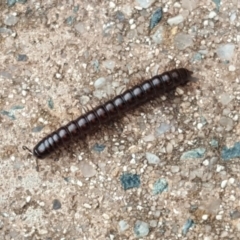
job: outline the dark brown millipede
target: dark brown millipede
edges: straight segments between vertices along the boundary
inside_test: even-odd
[[[83,137],[98,126],[124,114],[125,112],[150,100],[174,89],[179,86],[184,85],[189,81],[193,72],[184,68],[180,68],[165,72],[139,84],[103,104],[98,106],[85,114],[70,122],[66,125],[61,127],[44,138],[33,148],[33,155],[40,159],[43,159],[63,145],[70,142],[77,137]],[[24,149],[28,149],[25,146]]]

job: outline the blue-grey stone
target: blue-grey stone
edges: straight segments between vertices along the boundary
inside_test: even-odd
[[[117,11],[115,15],[115,16],[120,22],[124,21],[125,17],[123,13],[121,11]]]
[[[12,120],[16,120],[16,118],[14,114],[15,109],[16,110],[20,110],[24,108],[24,106],[16,105],[14,106],[8,111],[4,110],[0,111],[0,114],[7,116]]]
[[[16,105],[12,107],[11,106],[11,110],[20,110],[24,108],[25,107],[20,105]]]
[[[153,186],[153,194],[156,195],[162,193],[162,192],[167,190],[168,186],[168,182],[164,179],[160,179],[156,181]]]
[[[129,226],[127,222],[123,220],[119,221],[118,225],[119,223],[119,228],[121,232],[123,232],[129,228]]]
[[[53,109],[54,107],[54,103],[52,98],[50,96],[48,99],[48,105],[50,109]]]
[[[150,30],[151,30],[159,23],[162,18],[162,8],[158,8],[153,14],[151,17],[149,26]]]
[[[194,222],[192,219],[187,219],[187,220],[184,225],[182,229],[182,234],[185,235],[186,235],[190,228],[193,226]]]
[[[57,210],[61,208],[61,203],[58,199],[54,199],[53,204],[53,210]]]
[[[146,222],[140,221],[138,221],[140,220],[136,221],[134,228],[134,232],[136,237],[138,237],[138,238],[147,236],[149,232],[149,226]]]
[[[235,51],[235,45],[232,43],[225,43],[227,44],[223,44],[219,45],[219,46],[216,50],[216,52],[219,58],[223,61],[228,61],[225,63],[229,63],[229,61],[233,58]]]
[[[202,59],[202,54],[198,52],[196,53],[195,53],[193,57],[193,61],[201,61]]]
[[[1,111],[0,112],[1,114],[7,116],[12,120],[16,120],[16,118],[12,111],[7,111],[3,110]]]
[[[67,16],[66,22],[68,25],[72,25],[75,21],[75,17],[73,16],[69,16],[68,18]]]
[[[215,148],[218,148],[219,144],[217,140],[216,139],[212,139],[210,142],[210,145]]]
[[[105,149],[106,146],[105,145],[96,143],[93,147],[92,149],[95,151],[100,153],[101,152]]]
[[[79,9],[79,5],[78,3],[75,7],[74,5],[73,12],[76,13],[77,13]]]
[[[19,54],[17,58],[17,61],[27,61],[28,59],[27,55],[23,54]]]
[[[10,7],[16,5],[14,4],[18,1],[16,0],[7,0],[8,7],[9,5]]]
[[[240,218],[240,214],[239,210],[235,209],[235,210],[230,211],[230,216],[232,220],[239,219]]]
[[[7,2],[8,6],[12,7],[13,6],[18,2],[18,3],[22,3],[23,4],[27,2],[27,0],[7,0]]]
[[[220,6],[221,2],[221,0],[212,0],[216,5],[216,9],[219,11]]]
[[[43,126],[37,126],[33,128],[32,127],[32,132],[39,132],[45,127]]]
[[[140,176],[136,174],[128,173],[123,173],[125,174],[121,175],[120,180],[122,185],[124,189],[125,190],[133,188],[138,188],[140,185]]]
[[[197,148],[186,152],[184,152],[180,158],[180,160],[191,159],[191,158],[195,159],[198,158],[202,158],[204,155],[206,151],[206,149],[204,148]]]
[[[240,142],[236,142],[232,148],[223,147],[221,154],[221,156],[223,159],[224,160],[228,160],[234,158],[240,157]]]
[[[171,125],[168,124],[163,122],[164,123],[159,124],[161,125],[156,129],[156,132],[158,136],[164,134],[164,133],[169,131],[171,129]]]

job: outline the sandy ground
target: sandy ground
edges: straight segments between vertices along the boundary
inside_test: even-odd
[[[239,1],[235,0],[222,2],[206,0],[200,1],[139,1],[121,0],[103,1],[99,0],[33,1],[0,2],[0,35],[0,123],[1,131],[0,154],[1,158],[0,171],[0,239],[88,240],[93,239],[198,239],[207,240],[240,238],[240,180],[239,176],[240,136],[239,109],[240,102],[239,57],[240,29],[239,12]],[[89,135],[85,139],[39,161],[39,171],[36,170],[36,158],[22,148],[23,144],[31,149],[45,136],[95,106],[101,104],[134,85],[157,74],[179,67],[184,67],[193,71],[197,80],[177,89],[174,93],[167,94],[138,108],[130,113]]]

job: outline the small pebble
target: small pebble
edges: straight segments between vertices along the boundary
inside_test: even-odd
[[[28,59],[27,55],[23,54],[19,54],[17,58],[17,61],[22,61],[26,62]]]
[[[221,188],[225,188],[227,185],[228,180],[223,180],[221,183]]]
[[[116,64],[115,61],[111,60],[107,60],[102,63],[105,68],[110,70],[113,71],[115,67]]]
[[[81,161],[80,165],[80,169],[82,173],[85,178],[89,178],[95,176],[97,172],[96,171],[93,167],[93,166],[89,164],[89,163],[85,161]]]
[[[159,127],[157,128],[156,132],[158,136],[164,134],[166,132],[170,131],[170,130],[172,126],[169,124],[165,123],[161,123]]]
[[[167,190],[168,186],[168,182],[164,179],[160,179],[156,181],[153,186],[153,194],[156,195],[162,193],[162,192]]]
[[[231,148],[224,147],[222,150],[221,155],[221,157],[225,160],[231,160],[229,159],[240,157],[240,142],[236,142],[238,143],[235,143],[233,147]]]
[[[86,29],[85,31],[85,27],[84,23],[80,22],[76,24],[75,25],[74,27],[77,32],[81,34],[85,33]]]
[[[62,77],[60,73],[56,73],[55,75],[57,79],[61,79],[61,77]]]
[[[57,210],[61,208],[61,204],[59,200],[57,199],[56,198],[53,202],[53,210]]]
[[[234,184],[235,180],[234,178],[229,178],[228,182],[231,184]]]
[[[221,165],[217,165],[216,172],[222,172],[220,171],[224,170],[225,167]]]
[[[147,159],[149,164],[154,164],[155,165],[160,163],[160,161],[159,157],[152,153],[148,152],[146,152],[146,159]]]
[[[109,2],[109,8],[115,8],[116,6],[117,5],[113,2]]]
[[[191,36],[187,34],[183,33],[180,33],[176,34],[176,35],[174,39],[174,43],[175,47],[179,50],[183,50],[193,45],[193,41]]]
[[[118,223],[120,231],[122,232],[126,231],[129,227],[128,223],[126,221],[122,220],[120,221],[118,222],[120,223]]]
[[[190,159],[193,158],[193,159],[202,158],[204,155],[206,151],[206,149],[204,148],[198,148],[185,152],[184,152],[180,158],[180,160]]]
[[[233,72],[233,71],[237,70],[236,69],[234,65],[230,65],[229,67],[229,71]]]
[[[74,173],[74,172],[78,171],[78,167],[74,166],[71,166],[70,169],[70,171]]]
[[[158,8],[153,14],[151,17],[149,26],[150,30],[154,28],[160,21],[162,17],[162,8]]]
[[[202,220],[206,221],[207,220],[209,216],[207,214],[203,214],[205,215],[202,215]]]
[[[179,166],[171,166],[171,171],[172,173],[176,173],[179,172],[180,168]]]
[[[211,19],[212,19],[218,14],[214,11],[212,11],[210,12],[208,17]]]
[[[161,44],[163,42],[164,36],[164,28],[163,26],[159,26],[152,36],[151,37],[154,43],[155,42],[157,44]]]
[[[240,212],[238,210],[234,210],[230,212],[230,215],[231,219],[235,220],[233,219],[239,219],[240,217]]]
[[[216,139],[212,139],[210,142],[210,145],[215,148],[218,148],[219,145],[217,140]]]
[[[108,214],[104,213],[102,214],[104,215],[102,215],[104,219],[109,220],[110,218]]]
[[[203,165],[206,166],[210,165],[209,164],[209,160],[207,159],[203,161]]]
[[[187,234],[189,230],[193,225],[194,223],[192,219],[188,219],[184,225],[182,229],[182,234],[185,235]]]
[[[87,203],[84,203],[83,206],[88,209],[91,209],[91,205]]]
[[[156,0],[135,0],[138,6],[142,8],[147,8],[151,6]]]
[[[104,150],[106,146],[105,145],[96,143],[93,147],[92,149],[97,152],[99,153],[103,151]]]
[[[149,226],[153,228],[157,227],[158,222],[155,220],[150,220],[149,225],[151,225]]]
[[[170,18],[167,20],[167,23],[172,26],[173,25],[177,25],[183,22],[184,20],[183,16],[181,15],[177,15],[177,16]]]
[[[139,221],[136,221],[134,228],[134,232],[136,236],[137,238],[138,236],[138,238],[147,236],[149,232],[149,225],[145,222],[141,221],[137,220]]]
[[[136,174],[129,173],[126,173],[122,174],[120,178],[121,184],[124,189],[125,190],[133,188],[138,188],[140,185],[140,176]]]
[[[223,44],[219,46],[216,50],[216,52],[219,58],[224,61],[226,60],[230,61],[231,60],[233,56],[235,51],[234,52],[235,48],[235,45],[231,43],[226,43],[228,44]]]
[[[17,17],[13,15],[8,15],[4,20],[4,24],[6,24],[8,26],[14,26],[18,21],[19,20],[18,17]]]

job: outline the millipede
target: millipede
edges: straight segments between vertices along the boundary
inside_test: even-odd
[[[128,111],[138,106],[163,94],[171,91],[175,89],[179,86],[183,86],[189,82],[193,73],[185,68],[181,68],[177,69],[174,69],[155,76],[136,85],[130,89],[118,95],[111,100],[94,108],[81,116],[56,130],[39,141],[32,151],[25,147],[22,148],[30,150],[37,159],[43,159],[55,151],[55,150],[77,138],[83,137],[101,125],[107,123],[124,114]]]

